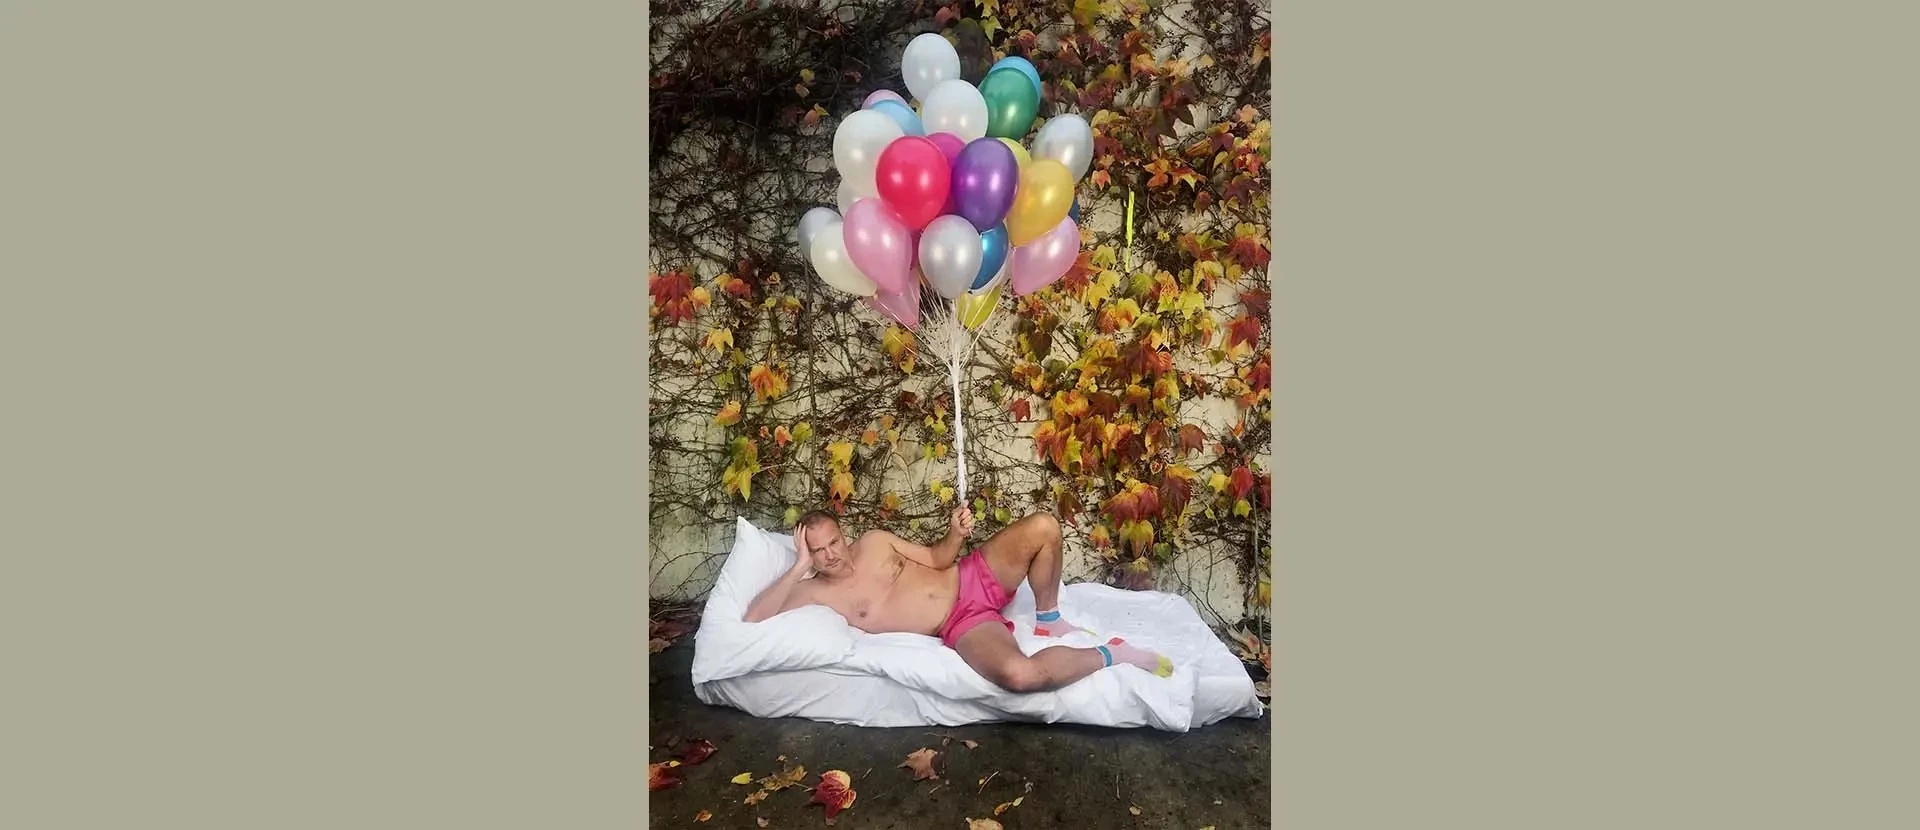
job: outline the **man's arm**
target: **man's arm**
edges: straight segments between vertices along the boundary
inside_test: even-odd
[[[811,600],[814,586],[804,586],[800,584],[811,572],[810,550],[807,544],[805,526],[795,529],[796,560],[793,567],[774,584],[761,592],[750,604],[744,617],[745,622],[759,622],[770,618],[794,606]]]
[[[941,540],[931,547],[915,544],[892,534],[888,534],[888,540],[896,552],[905,557],[936,570],[943,570],[953,566],[962,552],[973,525],[970,509],[962,506],[953,513],[948,532]]]

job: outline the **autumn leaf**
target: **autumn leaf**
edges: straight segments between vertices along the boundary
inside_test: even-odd
[[[755,393],[758,400],[765,401],[777,397],[788,389],[788,380],[785,373],[761,363],[754,366],[749,375],[749,383]]]
[[[721,352],[734,346],[733,332],[729,329],[715,328],[703,339],[702,348],[716,352]]]
[[[1244,499],[1253,486],[1253,477],[1251,471],[1245,466],[1239,466],[1232,471],[1230,479],[1231,492],[1234,499]]]
[[[695,815],[695,823],[703,823],[708,821],[712,818],[712,814],[709,810],[702,809]]]
[[[684,783],[683,774],[674,770],[679,765],[674,762],[657,762],[649,765],[649,790],[661,790],[679,786]]]
[[[1112,540],[1109,532],[1106,526],[1102,525],[1096,527],[1089,535],[1089,541],[1098,549],[1104,549],[1111,546]]]
[[[757,447],[751,439],[743,436],[735,439],[731,451],[732,459],[722,475],[723,492],[738,493],[743,502],[750,499],[751,483],[752,476],[760,471]]]
[[[941,754],[930,748],[921,748],[908,755],[904,761],[897,766],[909,769],[913,772],[913,780],[917,781],[939,777],[932,767]]]
[[[853,450],[853,444],[842,441],[828,444],[829,465],[835,469],[844,470],[849,469]]]
[[[1228,325],[1227,347],[1231,348],[1242,343],[1250,345],[1257,343],[1260,331],[1260,321],[1252,316],[1242,316],[1237,318]]]
[[[991,819],[977,819],[969,817],[965,819],[967,823],[967,830],[1004,830],[1004,826],[998,821]]]
[[[687,743],[677,756],[683,763],[690,766],[702,763],[717,751],[717,747],[708,740],[697,738]]]
[[[841,472],[833,475],[829,489],[830,498],[843,500],[852,496],[854,492],[854,478],[850,472]]]
[[[1020,796],[1010,802],[1006,802],[996,806],[993,812],[994,816],[999,816],[1003,814],[1008,810],[1020,805],[1025,796]]]
[[[743,772],[733,777],[730,782],[737,785],[748,785],[752,780],[752,773],[750,772]]]
[[[803,443],[809,440],[812,436],[813,430],[809,422],[800,422],[793,427],[792,434],[794,441],[798,443]]]
[[[845,771],[831,770],[822,774],[820,782],[815,789],[813,797],[810,802],[824,805],[825,815],[829,822],[840,812],[850,808],[856,799],[857,794],[852,787],[850,777]]]
[[[1028,399],[1023,398],[1014,401],[1009,407],[1011,413],[1017,420],[1022,421],[1030,420],[1030,403]]]
[[[1142,810],[1138,806],[1130,805],[1127,812],[1134,816],[1138,816],[1142,814]]]
[[[769,820],[763,817],[757,817],[756,820],[757,827],[761,828],[765,828],[769,826]]]
[[[1179,428],[1178,436],[1180,456],[1202,450],[1205,445],[1205,434],[1199,426],[1192,424],[1186,424]]]
[[[730,426],[740,422],[742,415],[742,404],[737,400],[729,400],[715,416],[714,423],[719,426]]]
[[[829,112],[818,103],[808,110],[802,120],[804,125],[808,127],[813,127],[818,125],[822,118],[826,116]]]
[[[649,653],[658,653],[664,650],[670,646],[671,642],[665,639],[659,638],[653,638],[649,640]]]

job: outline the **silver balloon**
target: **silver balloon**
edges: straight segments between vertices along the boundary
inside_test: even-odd
[[[860,110],[847,115],[836,129],[833,144],[833,156],[836,168],[846,182],[850,182],[860,195],[878,195],[876,173],[879,155],[895,140],[903,136],[904,132],[899,124],[884,114],[870,110]]]
[[[1057,116],[1047,121],[1036,134],[1031,151],[1032,159],[1051,159],[1064,165],[1076,181],[1084,177],[1090,169],[1093,150],[1093,137],[1089,123],[1079,115],[1070,113]]]
[[[981,270],[983,251],[980,234],[968,220],[956,215],[944,215],[933,220],[924,230],[919,243],[920,267],[937,294],[949,300],[957,299],[966,293]]]
[[[847,249],[844,237],[844,223],[837,219],[814,233],[810,247],[810,262],[823,281],[835,288],[856,296],[865,297],[874,295],[877,290],[877,285],[854,265]]]
[[[949,79],[936,84],[922,101],[919,114],[926,134],[947,133],[968,142],[985,137],[988,123],[988,107],[978,88],[961,79]]]
[[[904,50],[902,58],[902,71],[905,83],[914,98],[925,101],[930,91],[941,81],[959,78],[961,74],[960,60],[955,47],[941,35],[929,32],[915,37]]]
[[[822,207],[814,207],[805,212],[797,224],[796,238],[801,256],[810,261],[812,241],[819,231],[833,223],[841,221],[840,215],[830,208]]]

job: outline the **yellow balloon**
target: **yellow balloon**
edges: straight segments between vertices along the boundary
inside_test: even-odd
[[[1015,140],[1007,138],[998,138],[998,140],[1006,145],[1012,150],[1020,169],[1024,169],[1031,161],[1031,156],[1028,150],[1021,145]]]
[[[990,317],[997,304],[1004,280],[996,280],[985,293],[968,292],[960,297],[957,302],[957,310],[962,323],[968,330],[975,330]]]
[[[1036,239],[1057,227],[1068,216],[1074,197],[1074,178],[1066,166],[1049,158],[1032,161],[1021,171],[1014,203],[1005,218],[1009,244],[1016,247]]]

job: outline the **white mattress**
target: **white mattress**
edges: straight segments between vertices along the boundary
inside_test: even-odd
[[[883,727],[963,724],[1000,721],[1063,722],[1182,731],[1233,717],[1259,718],[1264,712],[1246,670],[1183,598],[1166,593],[1125,591],[1098,584],[1067,585],[1060,598],[1063,616],[1098,633],[1043,640],[1032,635],[1034,607],[1030,588],[1023,583],[1005,614],[1015,622],[1015,638],[1027,654],[1052,645],[1090,646],[1115,635],[1170,656],[1175,676],[1163,679],[1131,666],[1110,667],[1059,691],[1024,695],[1008,693],[989,683],[935,638],[911,634],[869,634],[848,628],[850,643],[832,663],[795,668],[791,656],[779,668],[748,667],[746,671],[705,673],[733,675],[695,680],[696,695],[706,703],[733,707],[760,717],[797,717],[836,723]],[[770,625],[794,614],[787,627],[820,624],[820,609],[798,609],[763,623],[730,625]],[[726,638],[711,636],[706,641],[724,649]]]

